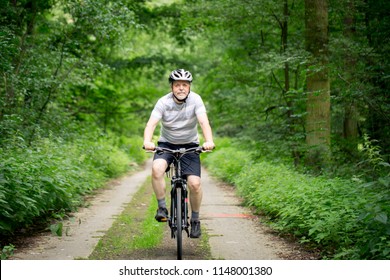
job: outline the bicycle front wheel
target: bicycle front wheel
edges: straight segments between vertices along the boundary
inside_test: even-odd
[[[175,200],[176,206],[176,220],[177,230],[176,234],[177,244],[177,259],[180,260],[182,259],[182,227],[183,229],[182,220],[182,205],[181,201],[182,197],[181,188],[177,188],[176,191],[176,202]]]

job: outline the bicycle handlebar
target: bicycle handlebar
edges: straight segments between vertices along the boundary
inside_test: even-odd
[[[161,147],[157,147],[153,150],[149,151],[151,152],[162,153],[168,152],[167,153],[184,155],[185,154],[191,153],[195,153],[199,154],[205,152],[210,152],[212,151],[205,150],[200,146],[196,147],[194,147],[186,149],[187,148],[182,148],[174,150],[172,149]],[[145,147],[142,148],[145,149]]]

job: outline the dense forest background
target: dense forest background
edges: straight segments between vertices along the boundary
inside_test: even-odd
[[[378,232],[375,249],[367,248],[357,257],[388,258],[390,254],[389,192],[390,116],[390,58],[390,2],[383,0],[301,0],[212,0],[152,1],[132,0],[0,0],[0,27],[0,232],[8,235],[44,216],[64,213],[81,203],[83,195],[100,186],[107,178],[118,176],[146,158],[141,149],[143,128],[157,99],[169,91],[168,76],[173,69],[186,68],[194,74],[193,90],[203,96],[215,135],[239,144],[236,149],[249,150],[252,162],[264,160],[286,164],[288,168],[309,175],[352,180],[356,187],[368,188],[379,195],[372,206],[367,203],[366,219],[370,225],[367,232]]]

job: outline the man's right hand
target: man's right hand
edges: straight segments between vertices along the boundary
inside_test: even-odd
[[[155,150],[156,147],[154,143],[152,142],[145,141],[143,146],[145,150],[151,151]]]

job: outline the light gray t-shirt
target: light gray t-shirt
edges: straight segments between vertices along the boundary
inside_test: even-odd
[[[168,142],[174,144],[178,144],[199,143],[199,139],[197,127],[197,116],[206,112],[201,96],[191,91],[185,103],[181,104],[178,104],[174,101],[172,92],[160,98],[156,104],[151,114],[151,116],[161,121],[161,133],[159,141],[164,142]]]

